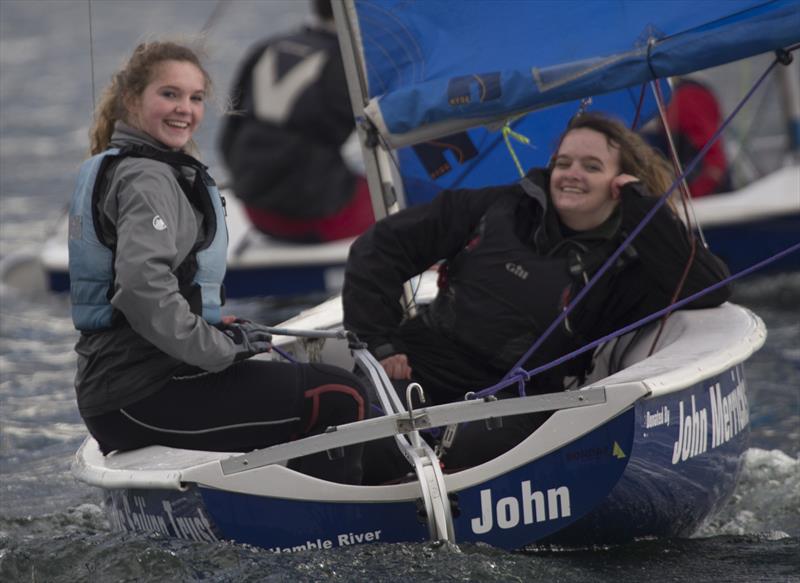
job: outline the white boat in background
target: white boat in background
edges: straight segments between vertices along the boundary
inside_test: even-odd
[[[774,255],[800,242],[800,166],[796,163],[786,166],[734,192],[701,197],[693,201],[695,215],[711,251],[726,261],[732,273],[738,272]],[[800,272],[800,253],[796,252],[785,256],[767,267],[765,271],[773,272]]]
[[[725,260],[733,274],[800,242],[800,166],[792,163],[734,192],[698,198],[692,201],[696,218],[712,251]],[[260,233],[251,226],[238,200],[232,193],[226,192],[227,222],[230,240],[225,284],[227,297],[288,297],[319,293],[335,294],[341,289],[348,251],[353,239],[349,239],[319,244],[295,244],[282,242]],[[59,293],[69,291],[66,214],[41,249],[29,249],[4,257],[0,262],[0,281],[15,288],[27,290],[46,290]],[[800,253],[793,253],[766,268],[766,272],[800,272]]]
[[[754,179],[751,170],[746,179],[752,182],[730,193],[702,197],[693,201],[696,217],[710,247],[736,273],[800,242],[800,74],[795,64],[780,71],[778,78],[783,105],[789,152],[773,153],[786,158],[786,166]],[[283,242],[260,233],[252,227],[238,199],[229,191],[223,191],[227,205],[229,238],[228,265],[225,283],[227,297],[289,297],[320,293],[333,294],[341,289],[346,259],[352,239],[319,244],[298,244]],[[463,123],[449,122],[456,133],[438,138],[434,147],[430,142],[413,143],[421,134],[395,135],[387,127],[388,142],[396,145],[397,172],[408,186],[397,193],[401,204],[410,205],[427,201],[443,188],[479,187],[500,182],[504,175],[497,167],[511,168],[510,158],[499,132],[478,127],[462,132]],[[65,212],[41,247],[28,248],[0,258],[0,283],[19,289],[64,292],[69,291],[67,236],[67,217]],[[552,106],[542,115],[531,115],[513,122],[513,128],[522,135],[531,138],[534,148],[521,148],[517,153],[524,167],[545,166],[552,141],[575,110],[574,104]],[[597,109],[629,117],[632,103],[638,99],[638,92],[630,90],[628,104],[616,94],[593,96],[592,101]],[[767,266],[763,273],[800,272],[800,253],[792,253]],[[374,101],[366,110],[373,110],[376,124],[384,123],[381,112]]]
[[[225,281],[226,297],[233,298],[256,296],[283,297],[322,293],[333,294],[341,289],[348,250],[353,238],[318,244],[298,244],[283,242],[265,235],[253,228],[238,199],[230,191],[222,191],[226,201],[227,222],[229,241],[226,277]],[[24,289],[45,289],[52,292],[69,292],[67,233],[68,221],[64,213],[41,249],[29,249],[4,258],[0,263],[0,281],[12,287]]]
[[[278,553],[373,543],[426,541],[479,542],[511,550],[544,543],[597,544],[629,541],[641,537],[689,536],[733,494],[750,430],[744,363],[767,337],[763,322],[749,310],[729,303],[713,309],[673,312],[659,334],[655,322],[598,346],[592,377],[578,390],[497,400],[488,397],[418,409],[404,403],[377,362],[357,339],[343,330],[339,297],[301,314],[274,331],[276,351],[291,359],[359,367],[373,385],[386,415],[330,429],[323,434],[246,453],[203,452],[154,447],[102,456],[90,437],[77,452],[73,470],[78,479],[103,490],[111,522],[118,529],[204,541],[229,540],[261,546]],[[632,120],[638,99],[609,97],[612,92],[664,77],[800,43],[800,0],[736,0],[724,3],[626,2],[408,2],[404,0],[347,0],[333,3],[374,206],[386,212],[445,187],[477,185],[469,180],[513,181],[515,172],[507,157],[494,159],[494,137],[473,126],[486,123],[506,124],[522,112],[592,96],[593,104]],[[536,411],[553,411],[548,420],[518,446],[485,463],[453,473],[443,472],[437,455],[418,432],[468,421],[495,423],[500,417]],[[285,466],[288,459],[393,435],[409,466],[409,482],[388,485],[356,486],[331,483],[294,472]],[[578,104],[521,119],[514,128],[534,130],[543,117],[562,127]],[[418,303],[430,301],[436,290],[429,273],[412,293]],[[487,172],[465,172],[488,160]],[[526,156],[537,152],[518,152],[524,166],[534,165]]]
[[[734,192],[704,197],[693,200],[695,216],[712,251],[725,260],[734,274],[800,242],[800,165],[790,164]],[[319,293],[335,294],[341,289],[348,251],[353,239],[317,244],[297,244],[282,242],[264,235],[252,227],[238,199],[228,191],[224,191],[230,240],[225,284],[227,297],[288,297]],[[42,247],[15,253],[0,260],[0,282],[15,288],[27,290],[36,289],[60,293],[69,291],[67,235],[67,219],[65,214]],[[766,272],[800,272],[800,253],[793,253],[767,267]]]

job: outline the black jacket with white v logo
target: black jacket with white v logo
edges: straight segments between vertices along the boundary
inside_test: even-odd
[[[455,399],[468,390],[478,390],[498,381],[533,343],[654,205],[657,199],[643,193],[638,182],[622,188],[622,203],[606,223],[591,231],[573,232],[563,226],[549,203],[547,170],[530,171],[527,191],[520,183],[475,190],[444,191],[429,204],[411,208],[380,221],[353,244],[347,264],[343,300],[345,326],[366,342],[379,359],[398,353],[407,353],[416,379],[453,390]],[[571,314],[566,325],[561,325],[524,366],[528,369],[545,363],[668,305],[690,256],[690,242],[682,222],[663,206],[633,242],[634,251],[628,252],[598,282]],[[443,259],[447,265],[436,300],[416,318],[402,322],[401,292],[403,282]],[[723,279],[728,272],[724,264],[699,244],[680,296],[685,297]],[[564,374],[580,375],[588,364],[585,358],[546,375],[535,384],[542,390],[557,390]],[[727,299],[730,291],[723,287],[693,302],[692,308],[716,306]]]
[[[232,113],[223,120],[219,146],[230,174],[232,191],[248,206],[297,219],[311,219],[334,215],[353,199],[356,177],[345,164],[340,149],[354,130],[354,122],[339,45],[335,32],[321,23],[315,26],[307,26],[292,34],[270,39],[251,49],[236,75],[232,88]]]

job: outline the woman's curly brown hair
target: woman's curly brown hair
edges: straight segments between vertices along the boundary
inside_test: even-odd
[[[154,41],[139,44],[135,49],[125,65],[113,75],[111,82],[104,90],[95,111],[94,120],[89,132],[90,144],[90,155],[95,155],[107,149],[114,130],[115,123],[120,120],[128,122],[128,104],[131,100],[139,97],[154,77],[160,64],[166,61],[188,62],[196,66],[204,75],[207,93],[211,88],[210,76],[202,65],[197,52],[187,46],[170,41]]]

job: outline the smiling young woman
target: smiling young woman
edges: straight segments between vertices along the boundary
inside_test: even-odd
[[[182,149],[191,139],[194,132],[203,120],[207,88],[208,82],[202,70],[192,63],[183,61],[167,60],[158,65],[152,80],[145,88],[141,95],[127,95],[128,120],[130,124],[151,136],[169,148],[177,150]]]
[[[369,405],[364,388],[350,372],[330,366],[296,364],[250,359],[271,349],[269,330],[258,324],[222,314],[227,237],[222,199],[205,166],[195,158],[192,136],[202,121],[211,82],[193,49],[169,41],[140,44],[103,93],[90,134],[92,157],[82,165],[70,210],[69,260],[73,322],[81,334],[76,346],[78,368],[75,383],[79,412],[104,453],[156,445],[217,451],[248,451],[319,432],[330,426],[362,419]],[[344,457],[331,461],[325,453],[291,461],[290,467],[321,478],[356,484],[361,481],[361,446],[346,448]]]
[[[621,178],[629,182],[637,179],[628,175],[619,175],[619,149],[608,142],[607,138],[600,132],[585,127],[569,132],[561,142],[552,169],[550,181],[550,193],[555,209],[564,224],[574,230],[587,230],[599,226],[609,218],[619,202],[619,183]],[[611,187],[616,181],[616,188]]]

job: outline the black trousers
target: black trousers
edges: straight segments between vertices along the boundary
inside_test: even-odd
[[[352,373],[337,367],[321,364],[299,364],[252,360],[237,363],[218,373],[199,372],[173,378],[165,387],[154,394],[116,411],[83,419],[104,453],[156,445],[199,450],[245,452],[323,432],[327,427],[365,419],[369,410],[369,398],[362,382]],[[362,473],[361,462],[363,445],[345,447],[341,456],[332,456],[325,452],[291,460],[289,467],[313,476],[342,483],[361,483]]]

